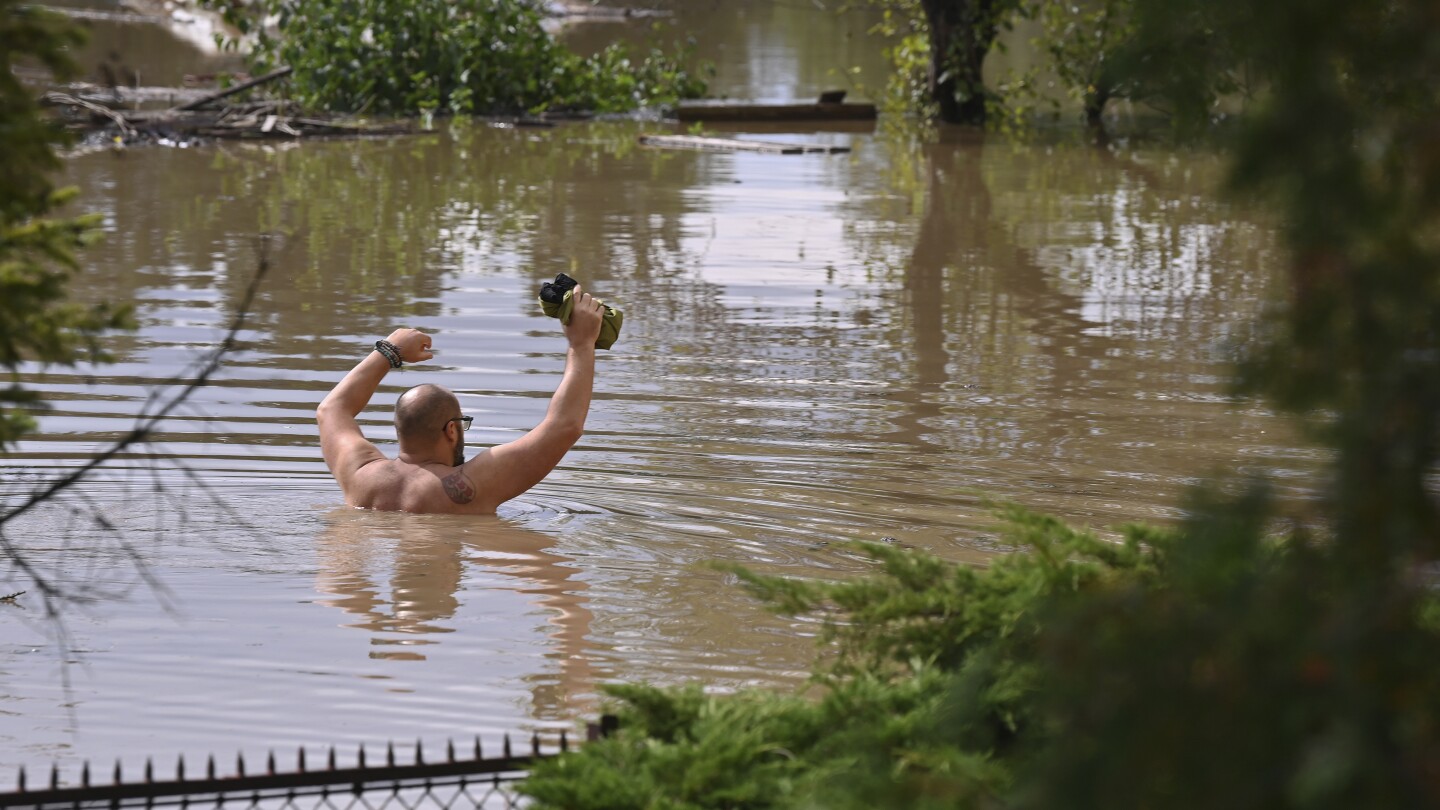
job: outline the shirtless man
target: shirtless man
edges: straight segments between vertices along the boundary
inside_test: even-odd
[[[543,479],[580,438],[591,402],[595,369],[595,343],[602,324],[603,305],[576,287],[574,312],[564,330],[569,346],[564,374],[541,423],[521,438],[485,450],[465,461],[463,435],[472,418],[462,415],[455,395],[439,385],[423,384],[407,390],[396,403],[395,422],[400,448],[398,459],[389,459],[364,437],[355,419],[395,363],[377,348],[361,361],[323,400],[317,410],[323,457],[351,506],[383,510],[428,513],[493,514],[498,505],[521,494]],[[433,358],[431,337],[415,329],[398,329],[387,338],[402,362],[420,362]]]

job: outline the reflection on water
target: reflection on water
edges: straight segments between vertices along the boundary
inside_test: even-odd
[[[123,433],[152,389],[214,341],[255,267],[259,234],[272,234],[271,273],[240,346],[217,379],[147,449],[14,532],[52,570],[68,571],[75,552],[110,542],[67,508],[99,510],[141,549],[179,607],[167,616],[117,556],[84,569],[125,595],[75,619],[71,691],[59,686],[55,641],[25,608],[0,613],[0,763],[112,755],[449,736],[568,722],[593,708],[595,684],[609,679],[798,687],[810,660],[810,624],[769,616],[705,563],[716,559],[799,576],[846,576],[867,567],[845,542],[888,538],[980,563],[996,548],[988,497],[1008,498],[1090,526],[1178,518],[1177,495],[1217,467],[1270,471],[1294,500],[1309,497],[1316,460],[1271,413],[1227,400],[1228,342],[1269,297],[1272,231],[1252,213],[1216,201],[1217,159],[1201,154],[1105,150],[1064,142],[1016,144],[949,131],[933,143],[859,131],[794,135],[853,147],[848,155],[804,157],[659,151],[636,146],[645,124],[607,122],[533,131],[457,124],[416,138],[95,154],[72,160],[69,173],[110,231],[81,296],[135,300],[143,328],[114,342],[119,363],[102,369],[26,368],[24,377],[57,405],[3,470],[6,499]],[[563,369],[564,339],[533,298],[538,281],[564,270],[627,310],[625,335],[600,361],[589,433],[549,479],[484,522],[336,511],[342,499],[319,458],[312,409],[378,336],[404,324],[436,335],[437,361],[389,377],[362,418],[367,435],[393,454],[390,406],[404,388],[430,381],[452,388],[475,420],[467,441],[506,442],[538,422]],[[192,505],[187,523],[155,503],[157,487]]]
[[[618,22],[582,22],[565,25],[558,37],[576,51],[590,54],[619,39],[639,48],[657,46],[669,49],[687,42],[697,60],[712,64],[716,72],[709,80],[709,97],[764,102],[811,101],[827,90],[846,89],[850,101],[874,99],[885,83],[889,65],[883,54],[885,40],[868,32],[881,20],[881,11],[865,4],[831,3],[819,0],[647,0],[643,3],[611,2],[603,5],[642,7],[662,12],[662,17],[640,17]]]
[[[360,512],[266,494],[228,493],[221,504],[192,492],[190,501],[163,503],[111,492],[91,501],[138,554],[136,559],[85,521],[70,519],[76,501],[46,507],[24,526],[22,546],[68,589],[106,596],[105,602],[69,609],[59,638],[29,597],[0,616],[0,667],[5,677],[0,743],[4,763],[122,758],[133,769],[141,753],[160,763],[238,748],[250,755],[335,745],[351,757],[357,745],[421,739],[429,750],[479,734],[495,742],[503,732],[557,728],[594,711],[594,682],[608,672],[588,638],[592,618],[580,566],[555,550],[557,539],[498,519],[461,522]],[[141,566],[160,583],[156,593],[136,573]]]
[[[501,577],[499,583],[486,585],[488,591],[523,594],[545,618],[552,649],[544,653],[559,672],[525,675],[535,691],[534,710],[536,719],[561,720],[595,708],[592,697],[595,679],[589,634],[592,617],[581,596],[588,586],[577,578],[573,559],[552,552],[556,539],[503,519],[378,513],[340,508],[324,515],[325,528],[317,544],[319,563],[316,590],[331,597],[319,601],[353,616],[346,626],[369,632],[372,659],[426,661],[426,646],[444,643],[444,634],[455,632],[462,588],[475,585],[476,577],[467,577],[467,568],[480,567]]]

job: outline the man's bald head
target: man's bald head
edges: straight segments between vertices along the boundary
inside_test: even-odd
[[[444,429],[446,423],[460,414],[458,400],[453,393],[441,386],[430,384],[423,384],[407,390],[396,403],[394,420],[397,435],[402,445],[431,443]]]

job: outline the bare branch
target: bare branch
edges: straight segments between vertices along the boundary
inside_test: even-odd
[[[114,444],[71,472],[33,493],[23,502],[0,516],[0,547],[23,572],[35,578],[42,591],[48,592],[48,584],[42,584],[33,567],[15,555],[13,547],[4,538],[3,529],[6,524],[80,482],[96,469],[135,445],[144,442],[151,433],[198,389],[205,386],[220,367],[222,359],[231,349],[246,320],[261,283],[269,269],[268,255],[262,246],[259,267],[250,282],[223,340],[198,366],[198,372],[193,375],[183,373],[168,380],[162,388],[179,385],[183,387],[178,394],[163,402],[153,392],[132,430]],[[161,402],[156,411],[149,412],[155,402]]]

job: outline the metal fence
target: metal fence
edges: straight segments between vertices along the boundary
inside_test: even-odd
[[[331,748],[324,761],[308,768],[304,748],[298,752],[294,770],[278,771],[273,753],[268,756],[263,771],[250,771],[242,755],[236,758],[234,772],[221,776],[212,757],[207,761],[203,774],[189,774],[183,757],[178,760],[172,779],[158,780],[150,760],[145,763],[142,781],[125,781],[118,761],[111,777],[99,785],[87,762],[75,781],[62,780],[60,771],[53,766],[44,784],[31,784],[24,769],[19,770],[15,791],[0,794],[0,807],[40,810],[89,810],[160,807],[309,810],[442,810],[449,808],[521,808],[523,800],[514,789],[514,782],[524,777],[535,760],[559,755],[570,747],[562,730],[557,746],[544,747],[537,734],[530,737],[528,751],[514,751],[507,735],[499,752],[487,757],[478,738],[462,752],[450,741],[441,759],[428,761],[419,742],[411,755],[398,762],[394,745],[388,745],[381,759],[369,759],[362,745],[354,763],[339,768],[335,749]]]

